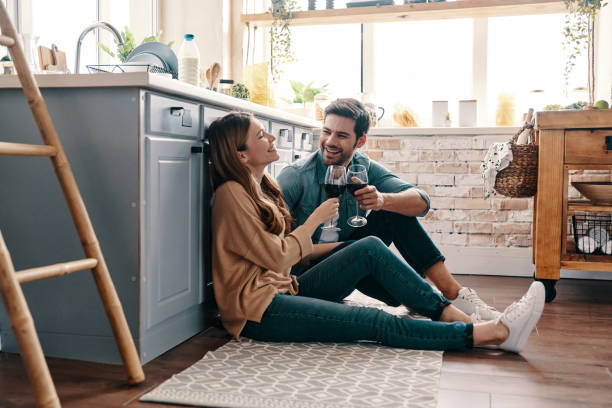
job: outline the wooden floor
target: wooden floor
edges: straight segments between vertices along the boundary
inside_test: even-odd
[[[559,280],[557,299],[545,307],[543,316],[521,355],[481,349],[465,352],[445,352],[440,382],[439,408],[518,407],[522,408],[573,407],[612,407],[612,281],[568,280]],[[126,386],[121,366],[48,358],[51,373],[64,407],[168,407],[171,405],[140,403],[138,397],[174,374],[196,362],[209,350],[213,350],[225,343],[228,338],[223,329],[211,328],[145,365],[146,383],[134,387]],[[33,407],[29,385],[18,354],[0,353],[0,408]],[[502,277],[458,276],[459,282],[476,289],[487,302],[501,309],[521,296],[530,284],[531,279]]]

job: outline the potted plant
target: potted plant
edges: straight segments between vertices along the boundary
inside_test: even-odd
[[[250,98],[250,92],[248,88],[243,84],[242,83],[238,83],[234,85],[233,85],[230,90],[230,95],[236,98],[242,99],[245,100],[249,100]]]
[[[597,14],[601,8],[607,5],[607,0],[563,0],[568,11],[563,32],[565,38],[563,44],[568,53],[564,73],[566,93],[568,85],[570,73],[575,65],[576,59],[586,48],[588,51],[588,74],[589,106],[592,107],[594,100],[595,79],[594,56],[594,25]]]
[[[270,68],[273,81],[278,82],[281,73],[283,64],[292,62],[295,60],[292,49],[291,38],[291,30],[290,25],[293,11],[297,8],[297,4],[296,0],[272,0],[271,8],[269,10],[273,18],[273,22],[269,30],[271,46],[271,59]]]
[[[294,95],[293,99],[289,99],[283,98],[284,101],[288,103],[297,103],[305,105],[306,103],[310,103],[314,102],[314,97],[318,94],[327,91],[328,84],[324,84],[323,86],[316,88],[312,86],[315,81],[312,81],[306,85],[302,82],[290,80],[290,84]]]
[[[295,114],[307,117],[314,117],[315,115],[314,103],[315,96],[326,92],[328,84],[326,84],[320,87],[313,87],[313,81],[305,85],[303,82],[290,80],[291,89],[295,95],[291,98],[280,98],[289,105],[283,109]]]
[[[126,25],[121,33],[121,36],[125,44],[119,44],[115,39],[114,41],[116,45],[116,54],[107,46],[99,41],[97,44],[103,51],[112,57],[116,57],[123,63],[125,63],[127,58],[132,51],[136,48],[136,43],[135,39],[133,35],[129,30]],[[156,34],[145,38],[141,41],[141,45],[148,42],[158,42],[161,35],[163,31],[160,31]],[[174,42],[172,41],[167,44],[170,48]]]
[[[447,127],[451,127],[452,125],[452,121],[450,117],[450,113],[448,111],[445,116],[444,126]]]

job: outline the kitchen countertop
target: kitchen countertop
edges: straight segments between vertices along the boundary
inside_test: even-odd
[[[232,97],[219,93],[171,79],[144,72],[135,72],[131,73],[68,74],[49,74],[35,75],[39,88],[86,88],[109,87],[135,87],[148,89],[186,98],[204,103],[237,110],[243,109],[268,118],[289,122],[293,124],[310,128],[320,128],[321,123],[307,118]],[[0,89],[7,88],[20,88],[21,85],[16,75],[0,75]]]

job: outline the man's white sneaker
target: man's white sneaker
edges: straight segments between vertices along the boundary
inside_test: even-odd
[[[531,284],[529,289],[521,299],[507,307],[498,319],[509,329],[509,337],[498,347],[504,350],[518,353],[522,350],[531,332],[536,325],[542,313],[545,300],[545,289],[543,283],[536,281]]]
[[[459,290],[457,298],[451,301],[454,306],[465,313],[469,316],[476,315],[479,322],[493,320],[499,317],[501,313],[494,308],[486,304],[478,295],[475,290],[467,287],[464,287]],[[478,322],[474,319],[473,317],[473,322]]]

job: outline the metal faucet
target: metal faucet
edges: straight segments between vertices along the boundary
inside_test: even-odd
[[[79,74],[80,58],[80,51],[83,39],[88,33],[96,28],[103,28],[111,32],[114,36],[116,40],[119,44],[123,45],[124,43],[118,30],[113,26],[109,23],[105,22],[97,22],[88,26],[84,29],[80,35],[77,43],[76,52],[76,58],[74,74]]]

